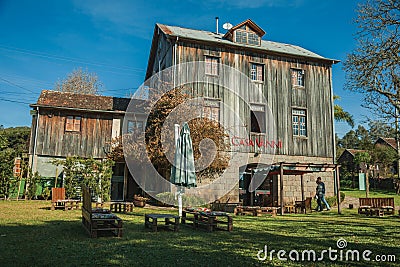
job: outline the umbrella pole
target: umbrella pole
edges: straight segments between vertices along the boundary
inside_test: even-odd
[[[182,205],[183,207],[182,200],[182,188],[180,185],[178,188],[178,203],[179,217],[182,217]]]

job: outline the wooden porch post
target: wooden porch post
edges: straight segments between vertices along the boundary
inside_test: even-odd
[[[340,197],[340,185],[339,170],[339,166],[338,164],[335,168],[335,174],[337,189],[337,200],[338,210],[338,214],[341,214]]]
[[[284,201],[283,193],[284,195],[283,180],[283,171],[284,173],[283,166],[283,162],[281,162],[280,165],[280,215],[283,215],[284,213],[284,206],[283,199]]]
[[[301,174],[301,198],[303,202],[305,200],[304,189],[304,183],[303,174]]]

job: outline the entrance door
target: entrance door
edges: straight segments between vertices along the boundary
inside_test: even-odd
[[[124,185],[124,175],[125,163],[116,163],[114,167],[113,168],[113,175],[111,179],[111,200],[114,201],[122,201],[123,199]]]

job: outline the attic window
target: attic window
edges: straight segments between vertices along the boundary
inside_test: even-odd
[[[251,28],[245,25],[241,26],[243,27],[238,28],[235,32],[235,42],[244,44],[255,45],[260,45],[260,36],[255,33]]]

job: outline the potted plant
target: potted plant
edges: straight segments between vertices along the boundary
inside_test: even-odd
[[[146,200],[147,202],[148,198],[143,197],[139,195],[134,195],[133,202],[136,207],[144,207],[146,204]]]

